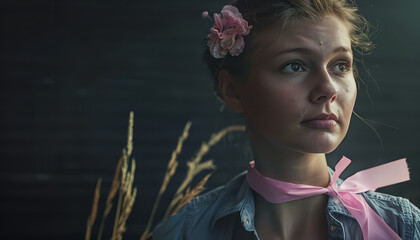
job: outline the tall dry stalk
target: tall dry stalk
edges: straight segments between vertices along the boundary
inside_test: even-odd
[[[137,188],[133,189],[133,185],[135,173],[135,161],[133,158],[131,161],[131,169],[128,173],[128,162],[131,158],[132,151],[133,147],[133,135],[134,117],[134,113],[130,112],[129,124],[128,133],[128,137],[126,149],[123,149],[121,171],[121,175],[119,189],[119,194],[118,201],[116,209],[116,215],[114,221],[114,225],[111,240],[121,240],[123,234],[126,230],[126,222],[132,210],[137,193]]]
[[[145,240],[151,237],[152,235],[150,231],[151,231],[152,224],[162,196],[163,194],[166,190],[168,183],[169,185],[170,180],[175,173],[178,165],[177,157],[181,151],[182,150],[182,146],[184,142],[188,137],[189,130],[191,126],[191,122],[189,120],[185,126],[183,131],[181,135],[178,140],[177,146],[176,147],[173,151],[171,157],[171,158],[167,166],[167,169],[164,178],[164,180],[159,191],[153,206],[148,222],[146,228],[141,237],[140,240]]]
[[[87,227],[85,236],[85,240],[90,240],[91,238],[91,236],[92,228],[96,219],[97,215],[99,199],[100,199],[100,191],[102,180],[100,177],[97,181],[97,183],[95,189],[94,199],[93,201],[91,213],[87,221]]]
[[[209,152],[210,148],[218,142],[226,135],[230,132],[235,131],[245,131],[245,126],[240,126],[230,126],[223,129],[217,133],[211,135],[208,142],[203,142],[199,150],[191,161],[187,162],[188,170],[184,180],[177,190],[166,211],[163,218],[165,219],[172,215],[173,209],[177,204],[181,200],[183,192],[185,189],[191,182],[197,174],[204,170],[211,169],[216,169],[212,159],[202,162],[203,156]]]
[[[118,162],[114,175],[110,191],[107,197],[105,209],[102,217],[97,240],[101,240],[106,220],[112,208],[113,204],[112,202],[120,186],[120,182],[119,177],[122,164],[124,158],[121,156]]]
[[[119,198],[117,207],[117,211],[114,224],[113,232],[111,240],[121,240],[123,234],[126,230],[126,223],[131,212],[137,193],[137,188],[133,189],[133,185],[135,168],[135,162],[134,158],[131,162],[131,172],[123,171],[121,184]],[[128,164],[123,164],[122,170],[124,169],[128,170]],[[127,157],[123,159],[127,162]]]

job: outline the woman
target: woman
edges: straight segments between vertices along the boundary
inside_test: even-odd
[[[236,1],[224,7],[221,14],[215,14],[205,57],[215,80],[216,91],[227,107],[243,116],[252,148],[254,161],[246,174],[241,174],[225,185],[193,200],[176,215],[161,223],[154,231],[154,239],[420,239],[420,211],[406,199],[364,190],[354,194],[340,192],[337,187],[342,183],[327,165],[325,155],[336,149],[347,133],[357,93],[353,55],[355,51],[369,49],[371,45],[363,31],[364,21],[353,6],[342,0],[255,0],[251,1]],[[294,187],[305,188],[317,189],[308,195],[297,197],[286,190]],[[354,206],[347,202],[350,197],[356,202]]]

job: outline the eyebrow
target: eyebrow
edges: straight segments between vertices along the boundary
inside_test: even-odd
[[[314,52],[312,49],[306,48],[292,48],[288,49],[285,49],[277,53],[276,56],[292,52],[298,52],[306,54]],[[352,53],[352,50],[348,48],[344,47],[341,46],[334,49],[332,53],[336,53],[341,52],[345,53],[347,52]]]

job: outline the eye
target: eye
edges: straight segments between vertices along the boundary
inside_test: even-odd
[[[350,65],[345,62],[341,62],[339,63],[335,65],[334,65],[332,70],[335,72],[343,73],[346,72],[350,71]]]
[[[305,69],[303,65],[301,63],[297,62],[292,62],[285,65],[281,68],[281,72],[282,71],[286,73],[302,72],[306,70]]]

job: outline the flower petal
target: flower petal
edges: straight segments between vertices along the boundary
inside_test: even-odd
[[[234,46],[236,37],[236,34],[232,34],[234,35],[230,35],[225,38],[220,41],[222,42],[220,42],[223,49],[229,49],[227,50],[231,49]]]
[[[226,53],[227,55],[227,50],[225,50],[221,47],[220,42],[213,44],[212,47],[210,49],[210,53],[213,57],[217,58],[221,58],[225,57]]]
[[[245,45],[245,44],[244,40],[242,36],[238,36],[234,42],[234,43],[230,49],[229,52],[232,56],[238,56],[242,52]]]
[[[222,10],[222,12],[224,11],[228,11],[232,12],[235,16],[239,18],[243,18],[242,15],[236,7],[231,5],[225,5]]]
[[[221,32],[222,30],[223,32],[223,27],[222,18],[221,20],[222,16],[219,14],[215,13],[214,16],[214,24],[212,28],[216,29]]]

